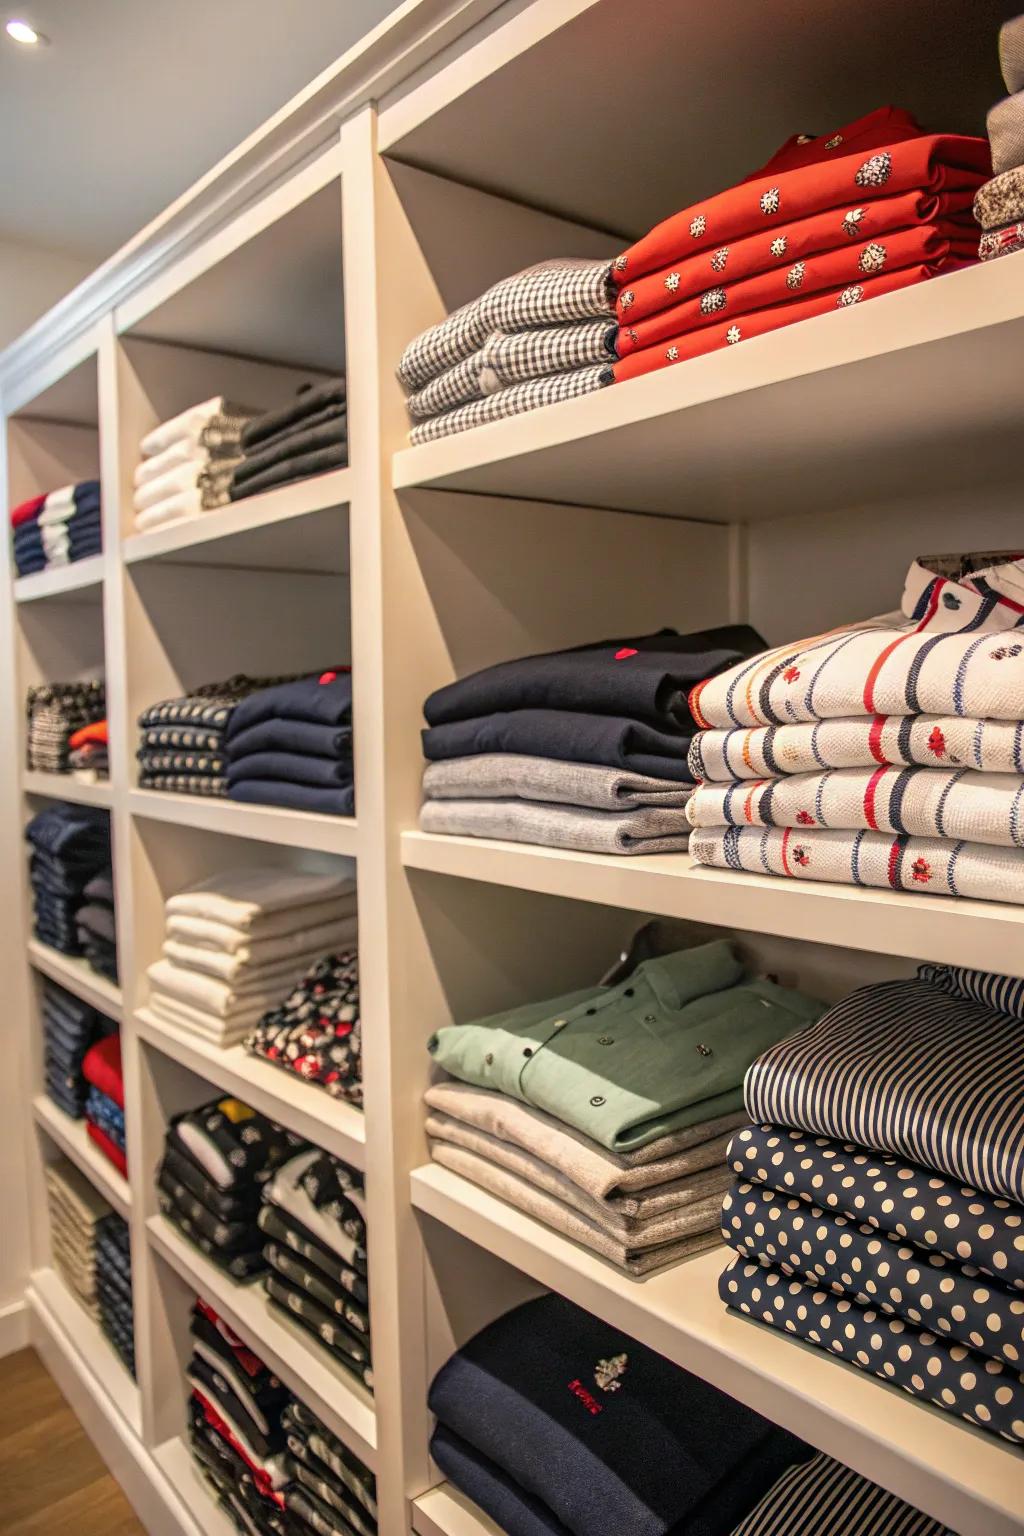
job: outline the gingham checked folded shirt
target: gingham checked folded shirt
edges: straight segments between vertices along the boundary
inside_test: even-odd
[[[616,327],[605,318],[515,332],[493,332],[476,352],[437,377],[408,398],[407,405],[413,419],[425,419],[520,382],[615,360]]]
[[[597,365],[520,383],[417,423],[410,432],[410,442],[415,445],[554,403],[578,397],[602,388],[614,381],[611,369],[608,365]]]

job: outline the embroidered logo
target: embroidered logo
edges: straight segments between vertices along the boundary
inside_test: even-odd
[[[810,857],[807,849],[802,845],[797,845],[793,850],[793,859],[800,867],[807,867],[810,863]]]
[[[623,660],[638,654],[636,648],[624,647],[615,652],[615,660]]]
[[[784,671],[783,676],[784,680],[788,683],[794,683],[800,678],[800,670],[794,666],[790,666]]]
[[[862,222],[866,216],[867,210],[861,206],[850,210],[844,215],[841,226],[843,233],[852,238],[858,234]]]
[[[927,861],[923,858],[919,857],[913,863],[911,867],[912,877],[915,882],[922,883],[927,883],[931,878],[931,868]]]
[[[577,1397],[591,1415],[596,1416],[604,1411],[602,1406],[589,1390],[588,1390],[578,1378],[568,1382],[568,1390]]]
[[[773,257],[780,258],[784,256],[788,248],[788,239],[784,236],[777,236],[771,242],[769,248],[770,253]]]
[[[944,607],[949,610],[956,611],[960,609],[962,605],[961,599],[951,592],[948,591],[943,594],[942,601]]]
[[[629,328],[626,333],[632,344],[639,345],[639,340],[640,340],[638,332],[634,328]]]
[[[805,273],[805,263],[802,261],[798,261],[790,268],[786,278],[787,287],[791,289],[797,289],[803,284]]]
[[[810,143],[814,141],[815,136],[804,133],[800,133],[797,137],[796,141],[798,145],[802,146]]]
[[[628,262],[628,254],[622,254],[616,258],[615,265],[615,269],[619,272],[625,272]]]
[[[739,325],[732,324],[726,332],[726,342],[731,345],[739,342],[743,336]]]
[[[781,204],[781,196],[779,187],[772,187],[762,194],[759,201],[761,212],[766,216],[770,216],[779,212]]]
[[[1000,647],[990,653],[991,659],[999,660],[1018,657],[1024,648],[1019,644]]]
[[[944,735],[940,727],[935,726],[929,735],[927,744],[929,749],[935,756],[940,757],[944,755],[946,751],[946,743]]]
[[[879,242],[869,242],[861,252],[858,261],[859,270],[868,274],[881,271],[887,258],[887,251],[885,246]]]
[[[666,360],[670,362],[674,362],[678,360],[679,356],[679,352],[677,346],[670,346],[666,352]]]
[[[843,135],[838,133],[825,141],[824,146],[825,150],[833,150],[843,143]]]
[[[338,675],[336,671],[326,671],[319,676],[318,681],[319,685],[328,685],[337,680]]]
[[[811,826],[815,825],[815,819],[812,814],[805,810],[799,810],[796,819],[800,825]]]
[[[863,187],[878,187],[884,185],[890,178],[892,171],[892,159],[889,151],[883,151],[867,159],[857,171],[854,178],[856,185]]]
[[[710,260],[711,267],[716,273],[724,270],[729,256],[730,248],[726,246],[715,251]]]
[[[621,1386],[621,1378],[626,1372],[629,1357],[624,1353],[605,1360],[599,1360],[595,1369],[595,1381],[601,1390],[607,1392],[617,1392]]]
[[[632,290],[626,290],[620,295],[619,304],[622,311],[628,310],[632,305],[636,296]]]
[[[672,272],[665,278],[664,285],[669,292],[674,293],[678,290],[680,283],[680,274],[677,272]]]
[[[859,302],[863,296],[864,290],[862,286],[855,284],[844,289],[837,298],[837,307],[849,307]]]
[[[727,300],[725,290],[719,287],[708,291],[701,295],[699,303],[700,314],[707,316],[720,311],[726,307]]]
[[[706,217],[701,214],[694,217],[691,221],[689,227],[689,232],[692,238],[698,239],[704,235],[707,227]]]

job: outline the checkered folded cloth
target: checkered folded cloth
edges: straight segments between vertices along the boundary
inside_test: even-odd
[[[598,365],[522,382],[418,423],[411,429],[410,442],[415,445],[562,401],[580,397],[614,382],[611,366]]]
[[[425,419],[520,382],[615,360],[616,326],[606,318],[516,332],[494,332],[486,339],[482,347],[409,397],[407,405],[413,419]]]
[[[690,835],[689,852],[695,864],[736,871],[906,891],[926,895],[955,895],[1024,905],[1024,850],[937,838],[887,834],[863,830],[719,827],[695,829]]]
[[[786,725],[701,731],[693,738],[688,755],[688,769],[696,782],[748,779],[814,772],[819,769],[874,768],[880,764],[969,767],[989,773],[1024,774],[1024,721],[977,720],[937,714],[840,718]]]
[[[532,327],[547,327],[614,314],[610,262],[579,258],[557,258],[531,266],[498,282],[483,294],[413,340],[403,354],[396,373],[408,392],[421,389],[428,381],[474,353],[494,331],[517,331]]]

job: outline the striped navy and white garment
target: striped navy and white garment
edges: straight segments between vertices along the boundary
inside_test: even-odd
[[[1024,1022],[1024,979],[988,973],[969,968],[926,964],[919,967],[917,974],[920,979],[964,1000],[976,1002],[988,1008]]]
[[[889,981],[856,990],[806,1029],[768,1049],[747,1070],[744,1087],[746,1107],[754,1122],[784,1125],[856,1143],[865,1148],[901,1155],[992,1194],[1024,1204],[1024,1033],[1018,1020],[953,996],[924,980]],[[1024,1248],[1024,1228],[1014,1245]]]
[[[416,424],[411,430],[410,441],[415,445],[596,391],[615,381],[611,368],[604,365],[596,365],[517,384]]]
[[[819,1454],[809,1461],[790,1467],[732,1532],[732,1536],[948,1536],[947,1527],[827,1455]]]

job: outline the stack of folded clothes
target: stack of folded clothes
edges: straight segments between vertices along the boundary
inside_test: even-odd
[[[12,549],[16,573],[19,578],[44,570],[46,566],[46,557],[38,521],[46,502],[45,494],[27,499],[13,508],[10,513],[12,532]]]
[[[354,813],[354,781],[352,728],[352,681],[347,667],[286,682],[250,694],[233,709],[225,730],[224,751],[228,797],[236,800],[348,817]]]
[[[63,1157],[47,1166],[45,1174],[50,1222],[51,1247],[56,1267],[91,1319],[99,1324],[101,1315],[97,1290],[96,1255],[98,1236],[104,1221],[112,1214],[110,1205],[76,1167]]]
[[[140,444],[142,459],[135,470],[133,500],[136,530],[142,532],[204,513],[227,503],[233,470],[240,461],[242,431],[255,413],[218,396],[190,407],[148,433]]]
[[[76,922],[79,909],[86,903],[85,888],[94,876],[109,869],[111,860],[109,816],[103,811],[83,806],[57,802],[38,813],[28,824],[24,835],[31,846],[30,877],[34,908],[34,934],[44,943],[66,955],[76,956],[83,953]]]
[[[116,983],[118,978],[113,880],[111,867],[101,870],[90,879],[83,889],[83,903],[75,913],[76,936],[81,950],[94,970]]]
[[[247,1050],[324,1088],[333,1097],[362,1106],[361,1025],[359,1003],[358,955],[354,949],[332,953],[316,961],[277,1007],[266,1012],[244,1042]]]
[[[763,1050],[818,1018],[824,1007],[805,995],[750,974],[728,942],[718,941],[616,968],[612,981],[469,1023],[442,1028],[428,1042],[435,1064],[451,1076],[427,1089],[432,1158],[591,1249],[632,1275],[642,1275],[719,1243],[722,1196],[730,1181],[724,1162],[729,1132],[742,1122],[744,1072]]]
[[[377,1526],[376,1481],[373,1475],[345,1445],[301,1402],[293,1398],[281,1414],[287,1443],[286,1465],[290,1481],[284,1492],[285,1507],[295,1529],[295,1536],[361,1536],[376,1536]]]
[[[761,650],[763,639],[744,625],[681,636],[669,630],[644,637],[614,640],[499,664],[437,690],[425,703],[424,755],[431,760],[425,774],[421,827],[428,832],[498,838],[590,852],[634,855],[684,850],[689,830],[684,811],[694,783],[685,759],[695,726],[686,699],[695,683]]]
[[[45,1086],[48,1095],[70,1118],[79,1119],[85,1114],[88,1088],[83,1072],[83,1061],[95,1040],[116,1030],[114,1023],[49,979],[43,977],[41,991],[41,1009],[43,1021]]]
[[[94,783],[109,778],[108,728],[107,719],[99,719],[76,730],[68,737],[68,766],[74,777],[81,782]]]
[[[126,1222],[113,1211],[97,1227],[95,1267],[101,1327],[130,1374],[135,1377],[133,1303],[129,1230]]]
[[[1000,33],[999,57],[1008,96],[996,104],[988,114],[987,129],[991,147],[993,178],[978,190],[974,205],[974,214],[983,231],[979,249],[980,259],[987,260],[1024,249],[1024,14],[1004,23]]]
[[[162,957],[149,967],[149,1009],[157,1019],[199,1035],[224,1048],[236,1044],[273,1008],[328,947],[352,939],[355,929],[355,881],[348,877],[271,868],[256,868],[224,872],[166,900],[166,932]]]
[[[31,770],[53,773],[71,772],[72,738],[85,729],[93,729],[97,722],[104,722],[106,713],[105,686],[101,679],[83,681],[52,683],[28,687],[26,699],[27,729],[27,767]]]
[[[233,1280],[246,1281],[266,1268],[257,1221],[263,1187],[277,1169],[303,1145],[299,1139],[234,1098],[223,1098],[173,1118],[168,1129],[163,1157],[158,1173],[158,1199],[163,1215]]]
[[[992,171],[986,139],[923,133],[907,112],[887,106],[827,134],[794,136],[760,169],[735,186],[666,219],[616,260],[614,266],[619,324],[615,378],[620,381],[904,288],[977,260],[977,233],[970,210],[975,193]]]
[[[485,1328],[448,1360],[432,1382],[428,1403],[437,1420],[430,1452],[445,1476],[511,1536],[763,1536],[949,1536],[945,1527],[775,1425],[639,1342],[559,1296],[548,1294],[516,1307]]]
[[[63,487],[44,496],[32,498],[12,510],[13,548],[17,575],[23,576],[47,569],[59,567],[100,553],[102,549],[100,485],[97,479]]]
[[[967,970],[924,964],[915,978],[866,986],[838,1003],[804,1033],[768,1049],[747,1074],[744,1096],[753,1124],[735,1136],[729,1155],[737,1180],[723,1210],[723,1234],[739,1255],[721,1277],[720,1293],[725,1303],[814,1345],[1002,1438],[1024,1445],[1024,1062],[1024,982]]]
[[[224,751],[225,735],[235,707],[250,694],[287,680],[280,678],[256,679],[239,673],[229,679],[201,685],[187,695],[159,702],[146,708],[139,716],[140,740],[138,752],[140,788],[218,797],[228,794]]]
[[[82,1073],[88,1088],[85,1109],[88,1136],[101,1152],[118,1170],[122,1176],[127,1177],[125,1126],[125,1103],[120,1036],[115,1031],[96,1041],[87,1051],[82,1064]]]
[[[232,502],[347,465],[347,380],[342,376],[300,389],[293,404],[262,414],[247,424],[241,435],[241,457],[233,470],[228,493]]]
[[[565,257],[544,262],[506,278],[417,337],[406,349],[397,370],[414,423],[410,436],[414,445],[590,392],[612,383],[615,352],[614,290],[609,262]]]
[[[910,567],[900,614],[766,651],[693,689],[689,707],[704,730],[691,745],[690,769],[701,783],[687,804],[691,855],[699,864],[783,876],[1024,903],[1024,853],[1017,823],[1024,794],[1024,644],[1011,633],[1021,623],[1024,560],[988,554],[929,557]]]
[[[340,1160],[316,1148],[306,1148],[282,1166],[264,1188],[258,1226],[264,1238],[265,1286],[271,1301],[316,1338],[337,1359],[372,1389],[372,1377],[368,1304],[366,1206],[361,1177]]]

